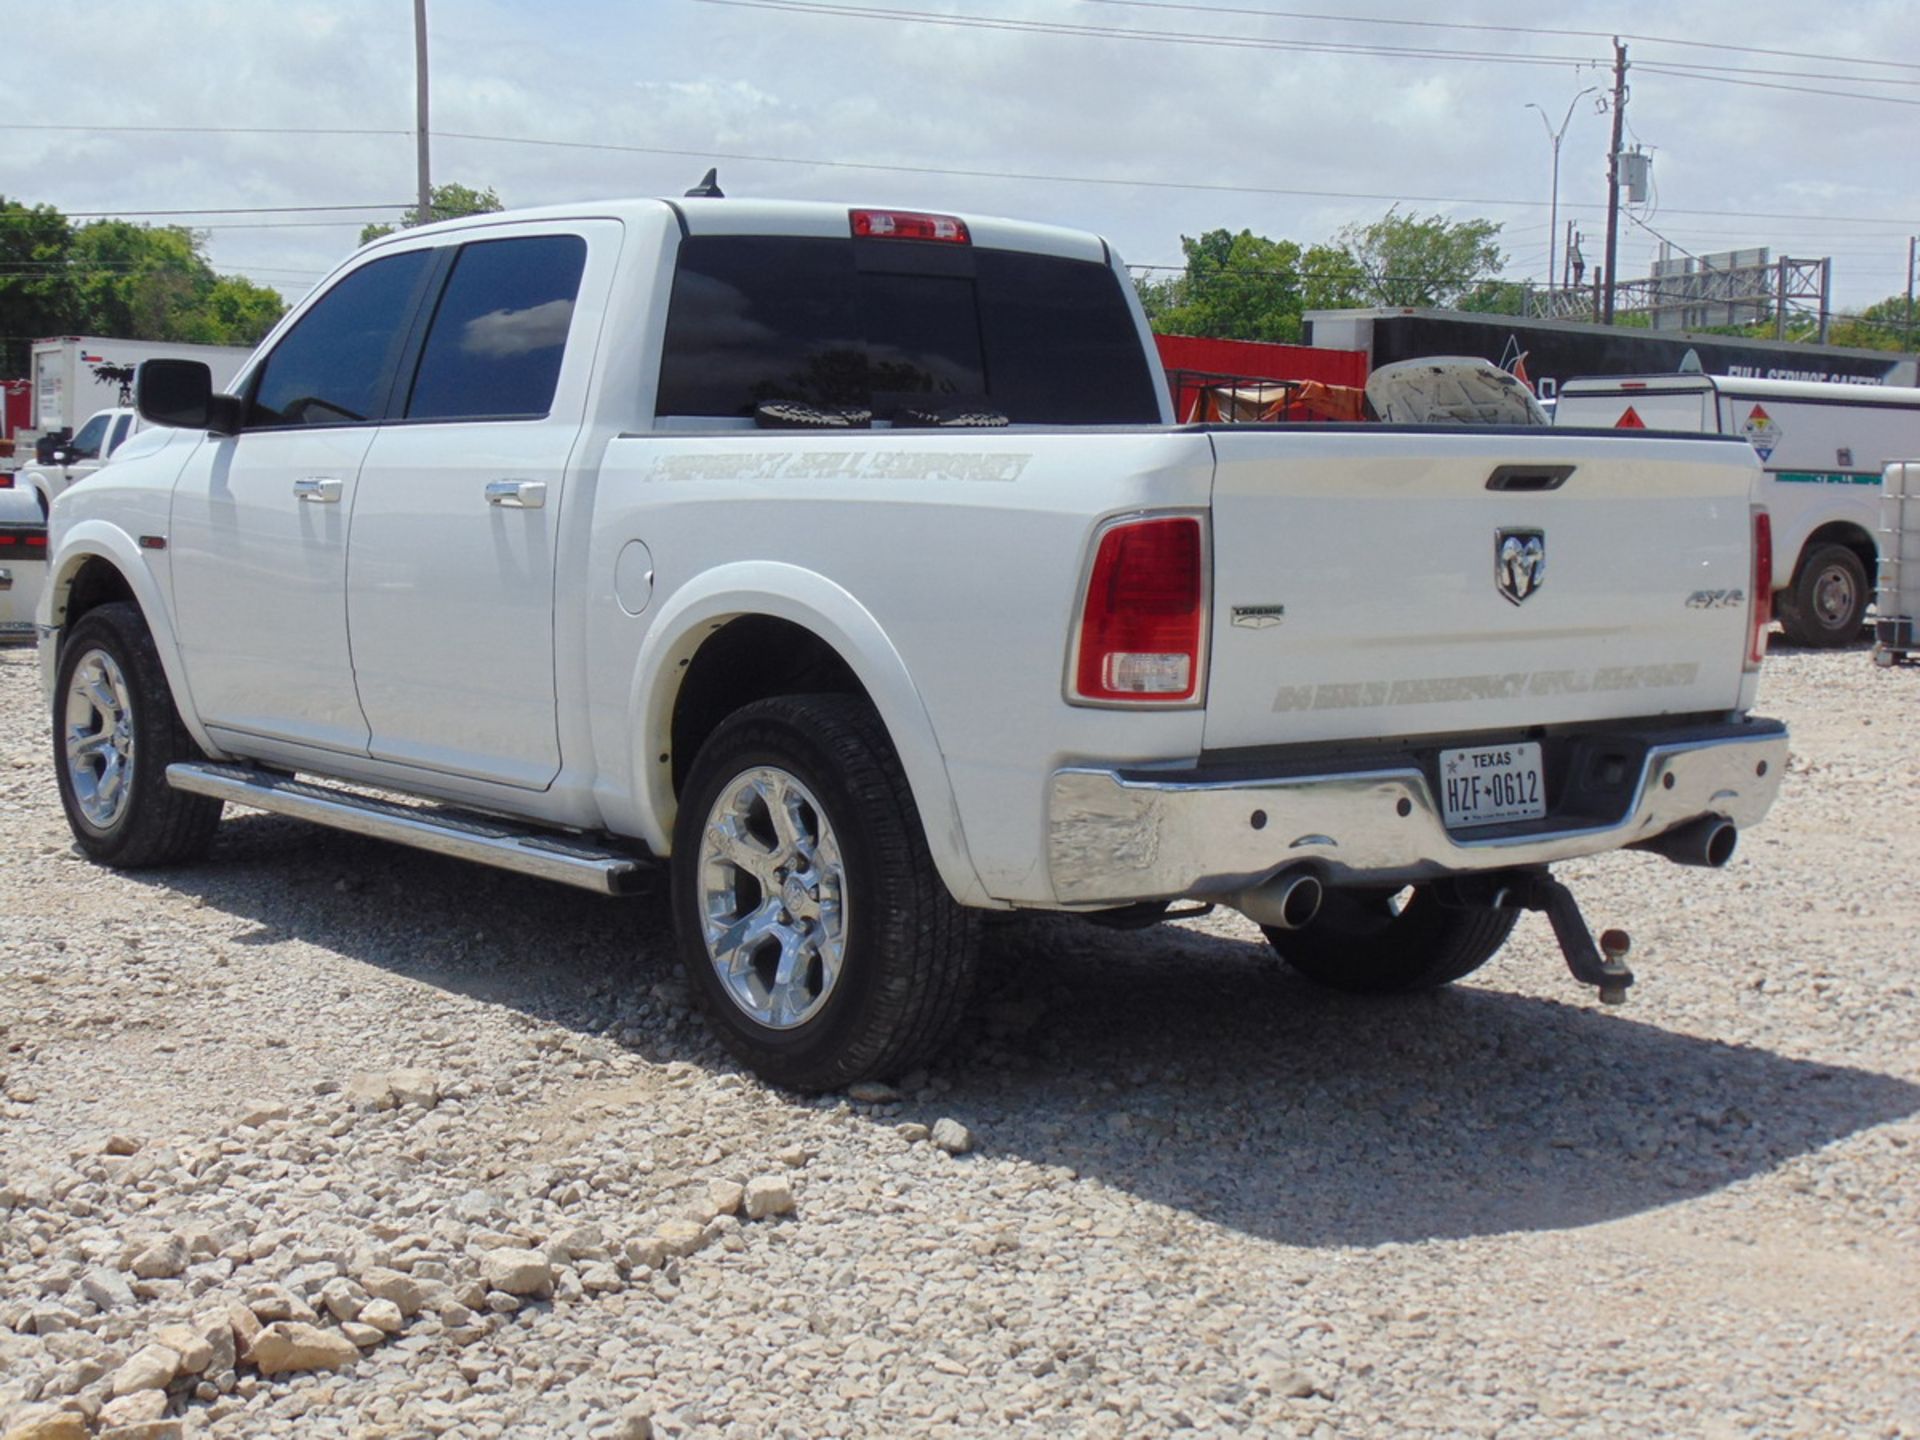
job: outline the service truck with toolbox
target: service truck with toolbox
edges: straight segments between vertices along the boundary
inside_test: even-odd
[[[1187,901],[1238,907],[1305,976],[1354,992],[1423,989],[1463,977],[1499,950],[1523,908],[1546,911],[1574,975],[1616,1000],[1631,980],[1617,940],[1598,946],[1551,864],[1629,845],[1716,867],[1772,803],[1788,754],[1783,726],[1751,715],[1767,618],[1765,517],[1748,504],[1756,461],[1744,440],[1463,426],[1176,426],[1146,324],[1121,261],[1099,237],[1010,220],[697,197],[476,216],[388,236],[357,252],[271,333],[226,395],[193,363],[148,363],[137,402],[156,425],[55,504],[41,648],[60,796],[81,849],[110,866],[176,864],[202,852],[227,801],[614,893],[664,870],[687,974],[724,1042],[773,1081],[811,1090],[899,1072],[934,1055],[963,1011],[985,911],[1053,910],[1142,924]]]
[[[1707,433],[1744,438],[1763,466],[1753,497],[1772,517],[1774,608],[1789,641],[1828,649],[1859,639],[1876,574],[1882,474],[1888,464],[1920,456],[1920,388],[1689,374],[1571,379],[1560,387],[1556,424]]]

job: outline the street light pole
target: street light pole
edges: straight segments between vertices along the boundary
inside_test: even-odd
[[[1548,284],[1550,295],[1553,288],[1556,272],[1558,231],[1557,210],[1558,177],[1561,144],[1570,123],[1572,113],[1579,100],[1585,96],[1596,92],[1599,87],[1589,87],[1577,93],[1569,103],[1561,125],[1556,131],[1552,125],[1544,108],[1533,102],[1527,102],[1524,108],[1535,109],[1539,114],[1552,146],[1552,176],[1550,210]]]

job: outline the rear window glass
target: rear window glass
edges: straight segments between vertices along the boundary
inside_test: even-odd
[[[1154,424],[1159,418],[1157,398],[1125,292],[1113,272],[1102,264],[978,247],[929,253],[911,242],[756,236],[711,236],[686,239],[681,246],[669,314],[656,412],[662,416],[751,417],[757,404],[775,399],[872,408],[880,418],[913,397],[984,403],[1017,424]]]

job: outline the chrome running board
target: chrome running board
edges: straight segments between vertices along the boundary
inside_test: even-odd
[[[648,858],[597,845],[567,834],[517,829],[494,818],[434,807],[418,807],[297,779],[287,774],[243,765],[204,762],[170,764],[166,777],[173,788],[358,834],[612,895],[630,894],[646,887],[651,866]]]

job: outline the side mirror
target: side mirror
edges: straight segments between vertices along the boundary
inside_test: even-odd
[[[57,447],[50,452],[49,458],[51,463],[64,468],[70,463],[73,457],[71,452],[63,447]]]
[[[239,430],[239,402],[233,397],[214,393],[209,366],[201,362],[175,359],[153,359],[140,363],[134,383],[135,405],[141,417],[157,425],[229,435]]]

